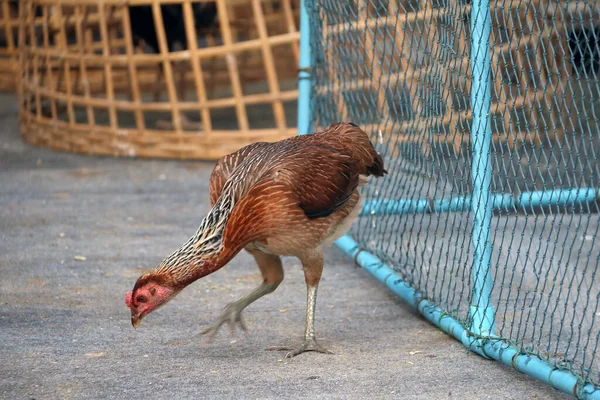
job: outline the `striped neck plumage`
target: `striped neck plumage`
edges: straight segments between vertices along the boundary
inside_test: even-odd
[[[184,287],[194,281],[215,271],[223,266],[231,258],[224,255],[225,251],[222,240],[226,225],[235,204],[235,191],[232,185],[226,185],[220,197],[203,220],[195,234],[185,243],[157,266],[151,273],[166,276],[176,286]]]

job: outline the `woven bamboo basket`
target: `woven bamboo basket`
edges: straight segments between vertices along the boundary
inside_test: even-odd
[[[18,28],[19,21],[17,3],[13,0],[0,0],[0,91],[12,91],[16,90],[15,78],[18,62],[17,46]]]
[[[298,94],[296,84],[299,34],[298,30],[299,0],[23,0],[19,33],[22,40],[19,81],[21,134],[28,143],[73,152],[105,155],[213,160],[256,141],[274,141],[295,135],[295,105]],[[148,34],[148,26],[156,30]]]
[[[327,68],[328,83],[316,88],[316,96],[332,96],[341,120],[349,120],[363,109],[375,106],[380,112],[374,120],[360,126],[367,131],[393,136],[389,150],[393,155],[399,148],[396,144],[400,142],[419,143],[422,153],[429,156],[432,143],[451,144],[457,154],[472,140],[469,131],[474,116],[469,105],[472,79],[470,64],[470,27],[471,1],[459,0],[413,2],[409,0],[381,1],[357,0],[352,2],[339,2],[346,15],[354,16],[354,20],[339,17],[322,21],[322,43],[335,43],[324,49],[323,67]],[[571,96],[566,86],[570,73],[563,68],[563,52],[568,52],[570,27],[589,27],[598,15],[597,6],[583,2],[572,2],[569,14],[563,10],[567,2],[531,0],[526,8],[517,0],[491,2],[492,114],[497,122],[492,124],[494,142],[506,142],[511,148],[527,143],[541,144],[546,138],[531,128],[543,121],[558,121],[547,134],[550,139],[562,140],[564,126],[572,126]],[[358,58],[371,51],[376,62],[367,59],[365,68],[334,69],[340,62],[334,59],[344,54]],[[427,52],[439,49],[444,67],[439,67],[437,58]],[[439,115],[435,120],[431,117],[432,100]],[[415,116],[406,119],[406,106]],[[339,40],[350,36],[357,40]],[[532,69],[541,73],[531,74]]]

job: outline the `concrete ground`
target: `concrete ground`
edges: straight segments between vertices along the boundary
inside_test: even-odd
[[[145,319],[138,330],[133,330],[123,298],[143,269],[153,266],[192,235],[208,209],[208,179],[212,163],[102,158],[59,153],[26,145],[19,139],[14,95],[0,96],[0,399],[145,399],[226,398],[271,399],[275,398],[478,399],[559,399],[568,398],[551,388],[506,367],[466,352],[463,346],[425,322],[335,248],[328,250],[317,310],[317,331],[322,344],[334,351],[335,355],[308,353],[286,361],[280,353],[263,351],[268,346],[299,343],[304,326],[305,286],[298,260],[285,258],[286,280],[275,293],[260,300],[244,312],[250,332],[232,337],[224,329],[214,343],[203,347],[197,333],[212,322],[227,303],[251,290],[261,280],[251,257],[243,252],[226,267],[191,286],[168,305]]]

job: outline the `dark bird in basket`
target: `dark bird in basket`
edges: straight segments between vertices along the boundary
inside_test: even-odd
[[[142,39],[153,51],[157,54],[160,50],[151,6],[129,6],[130,24],[133,35],[136,40]],[[160,6],[168,50],[173,52],[178,42],[183,48],[187,48],[187,38],[185,29],[183,7],[176,4],[165,4]],[[193,15],[196,31],[200,33],[205,29],[210,27],[214,22],[217,12],[215,3],[204,2],[200,3],[192,3]]]
[[[16,20],[19,16],[21,1],[19,0],[9,0],[8,3],[9,6],[8,11],[8,15],[2,16],[7,20]],[[5,36],[5,28],[0,31],[0,47],[7,47],[7,42]],[[42,8],[39,6],[33,6],[32,8],[34,17],[42,17]],[[15,42],[18,46],[18,25],[12,27],[13,31],[12,34]]]
[[[2,16],[8,20],[17,19],[19,15],[19,4],[18,0],[9,0],[8,16]],[[4,48],[8,47],[8,39],[6,35],[5,29],[0,29],[0,48]],[[18,29],[14,29],[11,33],[15,39],[18,38]],[[2,15],[1,11],[0,15]]]
[[[132,292],[127,292],[125,302],[130,309],[132,325],[137,328],[143,318],[172,299],[189,284],[222,268],[243,248],[253,255],[264,281],[248,295],[228,305],[220,317],[203,333],[211,340],[225,322],[232,330],[236,325],[246,330],[241,314],[246,307],[261,297],[274,291],[285,277],[280,256],[295,256],[302,262],[307,288],[306,322],[303,343],[295,348],[276,347],[271,350],[290,350],[285,357],[292,357],[306,351],[330,352],[316,342],[314,324],[317,290],[323,268],[323,249],[347,232],[361,208],[359,187],[366,184],[368,175],[379,177],[386,173],[382,159],[369,140],[367,134],[354,124],[336,122],[323,132],[295,137],[273,143],[257,142],[220,159],[213,170],[210,181],[210,199],[212,208],[202,222],[195,235],[151,271],[142,275],[136,282]]]
[[[155,54],[160,52],[156,27],[151,6],[129,6],[130,26],[137,46],[140,42],[140,38]],[[178,45],[185,50],[189,47],[185,28],[183,8],[181,4],[164,4],[160,6],[167,45],[167,50],[171,52],[176,50]],[[194,24],[197,34],[202,34],[213,25],[217,12],[216,4],[212,2],[192,3]],[[182,128],[187,129],[198,130],[202,129],[201,124],[189,121],[185,114],[181,114]],[[183,95],[185,88],[185,81],[183,75],[177,84],[179,93]],[[169,128],[173,124],[163,121],[159,121],[160,126]],[[161,62],[158,74],[163,75],[163,66]]]

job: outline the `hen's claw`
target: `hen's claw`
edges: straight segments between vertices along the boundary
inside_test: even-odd
[[[211,326],[199,333],[202,335],[208,335],[208,342],[212,341],[223,324],[227,323],[230,329],[231,335],[233,335],[235,331],[235,326],[238,325],[242,331],[247,332],[247,328],[242,318],[241,313],[244,307],[240,307],[236,302],[230,304],[225,308],[223,312]]]
[[[313,351],[325,354],[334,354],[332,351],[328,350],[316,342],[316,339],[312,338],[311,339],[307,339],[299,346],[295,348],[292,348],[284,346],[277,346],[271,347],[265,350],[272,351],[288,351],[285,356],[285,358],[291,358],[305,352]]]
[[[274,291],[280,283],[268,283],[264,282],[257,287],[248,295],[226,306],[222,314],[210,327],[201,332],[202,335],[208,335],[207,342],[210,342],[216,335],[221,326],[226,322],[229,326],[232,334],[234,333],[236,323],[246,333],[247,328],[241,317],[241,312],[249,305],[261,297]]]

